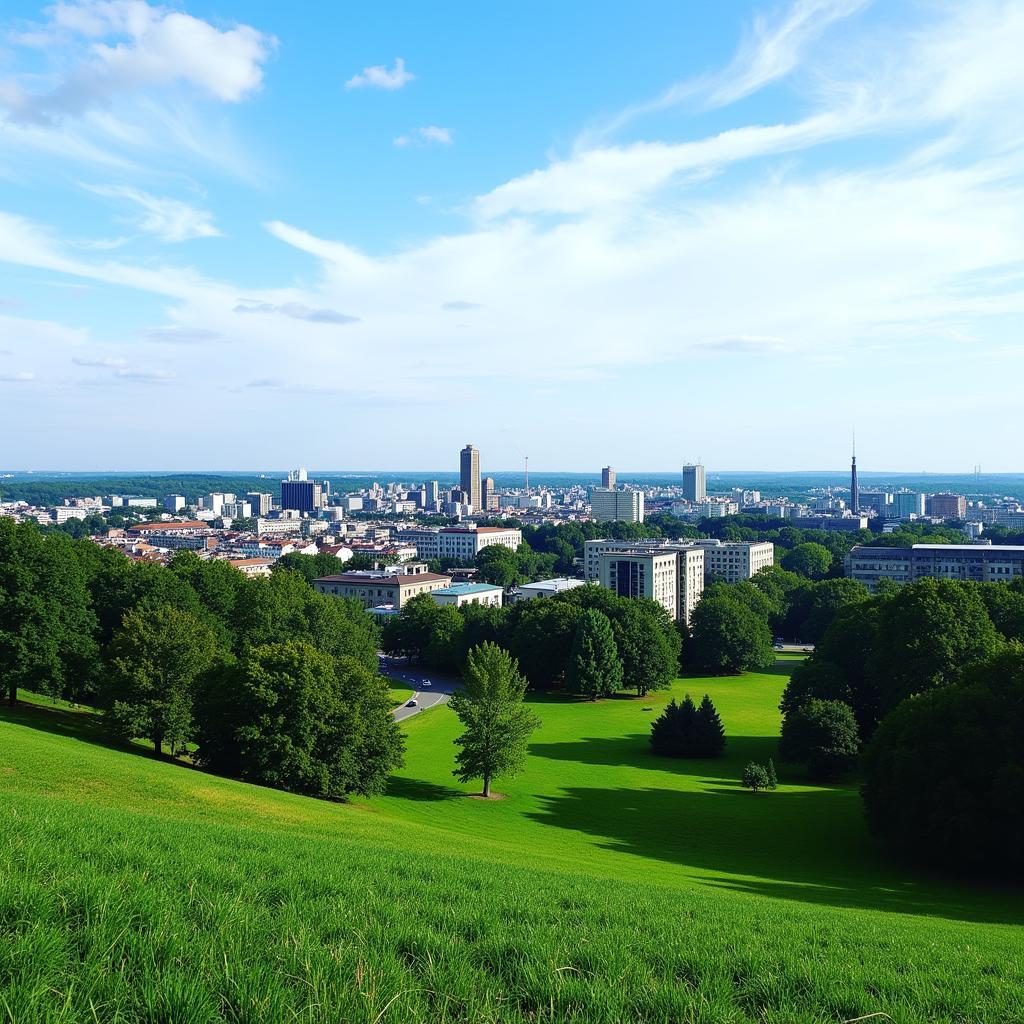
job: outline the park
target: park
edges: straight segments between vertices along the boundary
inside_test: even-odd
[[[773,756],[780,729],[779,702],[794,660],[780,658],[770,670],[720,678],[679,678],[668,691],[587,701],[552,693],[530,693],[526,703],[540,721],[521,773],[494,782],[495,800],[470,799],[480,785],[455,781],[452,771],[459,723],[449,706],[435,707],[404,722],[406,757],[381,796],[333,803],[232,781],[156,757],[142,745],[111,747],[91,713],[22,692],[20,706],[0,712],[0,790],[5,808],[0,913],[5,935],[0,1006],[10,1021],[153,1020],[848,1021],[879,1012],[898,1022],[1020,1019],[1024,1001],[1021,930],[1024,906],[1018,890],[921,873],[888,859],[866,832],[855,778],[825,786],[783,767],[776,791],[751,793],[739,784],[744,764]],[[651,722],[671,698],[712,696],[728,735],[724,757],[704,762],[658,758],[647,743]]]

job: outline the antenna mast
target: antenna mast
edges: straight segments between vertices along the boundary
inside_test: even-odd
[[[529,480],[529,472],[528,467],[529,459],[528,455],[524,456],[525,466],[525,489],[528,497],[530,493]]]

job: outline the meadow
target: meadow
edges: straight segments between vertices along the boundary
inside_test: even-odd
[[[43,705],[0,711],[0,1020],[152,1022],[360,1021],[835,1022],[865,1018],[900,1022],[1018,1022],[1024,1018],[1024,904],[1021,892],[922,876],[891,863],[866,835],[855,785],[814,786],[780,768],[780,788],[772,793],[748,794],[737,783],[744,763],[773,756],[779,728],[778,701],[789,665],[780,661],[777,671],[731,679],[681,679],[672,693],[712,694],[729,735],[726,758],[704,762],[670,762],[648,753],[649,723],[671,694],[588,703],[540,695],[531,700],[541,720],[524,773],[497,784],[502,800],[472,800],[451,774],[456,717],[444,706],[407,720],[407,763],[382,797],[338,805],[245,785],[102,743],[93,715]]]

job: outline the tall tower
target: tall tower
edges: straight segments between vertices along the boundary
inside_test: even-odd
[[[683,466],[683,496],[685,500],[692,502],[703,502],[706,498],[706,477],[705,468],[701,463]]]
[[[851,474],[851,501],[850,505],[851,511],[855,516],[860,514],[858,474],[856,461],[855,438],[854,434],[852,451]]]
[[[616,472],[614,468],[610,466],[602,468],[602,478],[601,487],[607,489],[615,489],[616,485]]]
[[[479,513],[482,509],[481,476],[479,451],[471,444],[467,444],[460,452],[460,488],[466,495],[474,513]]]

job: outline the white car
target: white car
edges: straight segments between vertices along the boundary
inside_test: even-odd
[[[417,707],[419,702],[414,698],[407,701],[406,707]]]

